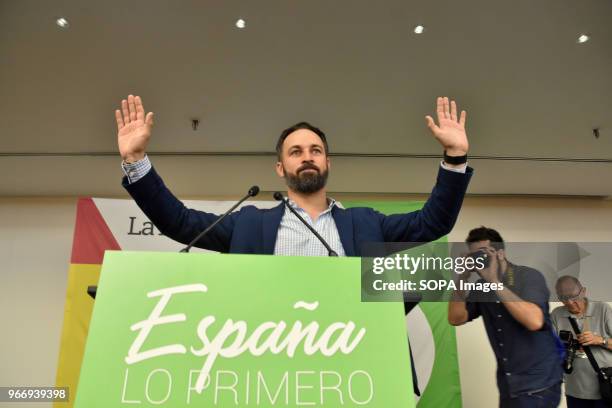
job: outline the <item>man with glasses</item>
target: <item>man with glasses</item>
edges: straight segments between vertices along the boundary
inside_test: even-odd
[[[612,308],[608,303],[590,300],[586,296],[586,290],[577,278],[570,276],[562,276],[556,283],[557,298],[564,304],[554,309],[550,316],[556,332],[566,331],[573,333],[568,317],[575,318],[582,333],[575,337],[582,346],[589,346],[595,359],[600,367],[608,367],[612,366],[612,316]],[[573,369],[571,373],[565,375],[565,389],[568,408],[604,408],[609,406],[601,399],[597,375],[588,360],[585,353],[580,350],[573,361]]]

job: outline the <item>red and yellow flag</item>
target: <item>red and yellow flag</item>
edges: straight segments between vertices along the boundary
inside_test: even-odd
[[[69,387],[70,397],[70,402],[62,403],[55,403],[53,407],[72,407],[76,394],[79,376],[94,300],[87,293],[87,287],[91,285],[97,285],[105,250],[117,250],[121,249],[95,204],[92,198],[80,198],[77,204],[77,211],[70,265],[69,269],[66,299],[58,365],[56,377],[56,387]]]

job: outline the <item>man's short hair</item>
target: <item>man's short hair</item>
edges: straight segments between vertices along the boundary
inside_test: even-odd
[[[281,158],[282,152],[282,147],[285,140],[289,135],[297,130],[301,129],[305,129],[309,130],[313,132],[319,136],[323,143],[324,149],[326,156],[328,155],[329,151],[327,142],[325,134],[323,131],[307,122],[303,121],[296,124],[282,131],[282,132],[277,142],[276,147],[277,157],[280,162]]]
[[[466,243],[470,244],[476,242],[489,240],[491,242],[491,246],[496,250],[505,249],[504,241],[500,234],[494,229],[481,226],[470,231],[466,239]]]
[[[558,289],[561,285],[566,283],[570,283],[574,284],[577,288],[582,289],[582,285],[580,281],[575,277],[570,275],[565,275],[560,277],[557,281],[555,285],[555,287],[558,291]]]

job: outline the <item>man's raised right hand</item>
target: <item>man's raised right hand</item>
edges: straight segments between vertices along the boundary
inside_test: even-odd
[[[124,161],[131,163],[135,162],[144,158],[147,144],[150,137],[153,124],[153,111],[146,114],[140,96],[129,95],[127,100],[122,100],[121,105],[121,110],[116,110],[115,114],[118,130],[118,146],[120,154]]]

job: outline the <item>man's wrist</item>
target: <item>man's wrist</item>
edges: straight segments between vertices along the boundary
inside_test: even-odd
[[[127,164],[132,164],[144,159],[144,158],[146,154],[143,152],[139,153],[135,153],[126,155],[123,159],[123,161]]]
[[[454,152],[450,154],[448,150],[444,150],[443,158],[445,165],[456,168],[465,166],[467,162],[467,154],[465,153],[461,154],[460,152]]]
[[[459,156],[463,156],[468,154],[467,150],[459,148],[455,148],[451,147],[452,148],[447,148],[445,149],[445,153],[449,156],[454,156],[452,157]]]
[[[143,158],[132,163],[127,163],[124,158],[124,161],[120,164],[124,174],[127,178],[128,183],[130,184],[134,183],[143,177],[148,174],[152,167],[151,163],[146,153]]]

